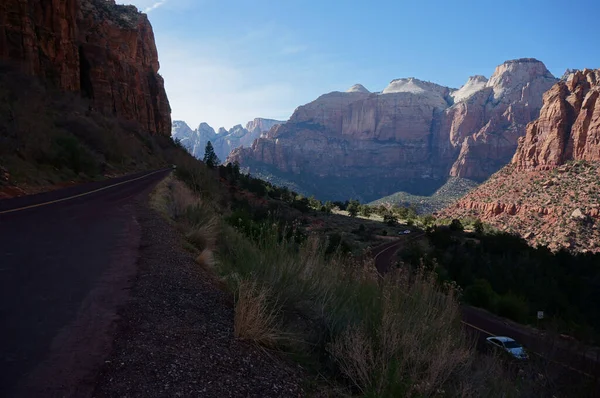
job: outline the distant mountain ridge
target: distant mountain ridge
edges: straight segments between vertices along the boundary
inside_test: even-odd
[[[244,128],[242,125],[237,125],[228,130],[222,127],[216,132],[209,124],[202,122],[197,129],[193,130],[183,121],[177,120],[173,121],[171,134],[173,138],[178,139],[187,150],[195,157],[201,159],[203,158],[207,142],[211,141],[217,155],[221,161],[225,161],[232,150],[239,147],[249,147],[255,139],[276,125],[285,122],[271,119],[257,118],[248,122]]]
[[[451,177],[460,177],[481,182],[510,161],[517,147],[517,139],[525,134],[526,125],[537,117],[542,104],[542,96],[557,80],[540,61],[528,58],[505,62],[497,67],[491,77],[473,76],[458,90],[412,77],[392,80],[384,90],[375,94],[358,84],[343,92],[332,92],[321,96],[311,103],[298,107],[288,121],[270,130],[249,147],[235,149],[228,159],[255,173],[276,175],[278,179],[290,181],[322,199],[346,199],[350,197],[371,201],[401,191],[416,195],[431,195]]]

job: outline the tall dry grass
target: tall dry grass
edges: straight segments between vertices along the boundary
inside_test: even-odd
[[[235,298],[234,335],[238,338],[252,341],[267,347],[275,348],[282,337],[278,322],[278,311],[277,304],[268,303],[271,298],[271,292],[267,287],[259,285],[256,281],[245,279],[238,282]]]
[[[168,219],[174,221],[184,230],[187,241],[198,251],[196,261],[205,268],[211,268],[215,266],[214,250],[215,250],[221,222],[213,207],[193,192],[181,181],[173,177],[169,176],[158,184],[151,196],[151,205]]]
[[[283,238],[276,225],[263,224],[258,233],[251,238],[221,221],[212,206],[193,195],[176,181],[171,181],[162,195],[168,194],[168,213],[187,233],[187,238],[198,248],[216,255],[216,271],[235,296],[234,331],[236,337],[292,352],[310,360],[319,370],[348,383],[355,391],[367,396],[395,397],[400,396],[517,396],[518,390],[495,358],[479,358],[461,327],[458,303],[454,288],[441,286],[436,282],[435,275],[422,269],[412,273],[393,272],[383,278],[379,277],[372,262],[357,262],[338,256],[325,258],[323,245],[315,235],[301,244]]]
[[[258,239],[252,243],[236,230],[227,227],[225,235],[227,242],[221,246],[219,270],[235,289],[238,280],[253,280],[257,285],[267,288],[280,307],[281,324],[279,333],[297,336],[303,344],[290,345],[283,341],[283,348],[321,358],[334,373],[346,380],[358,391],[367,396],[432,396],[436,395],[493,396],[509,396],[514,386],[500,381],[508,379],[499,366],[487,372],[478,372],[476,380],[470,378],[479,364],[473,342],[465,335],[460,323],[459,305],[453,288],[440,286],[436,281],[435,275],[422,269],[413,274],[394,272],[383,278],[378,277],[371,263],[351,263],[341,257],[326,261],[319,240],[315,237],[310,238],[298,248],[296,243],[279,239],[275,231],[265,227]]]

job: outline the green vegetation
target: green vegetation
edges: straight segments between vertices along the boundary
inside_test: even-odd
[[[158,168],[173,162],[174,157],[188,156],[174,145],[170,137],[151,135],[134,123],[103,115],[90,109],[89,103],[75,94],[61,92],[41,84],[37,79],[23,74],[11,66],[0,63],[0,170],[5,170],[0,177],[0,192],[5,187],[46,187],[69,181],[85,181],[132,172]]]
[[[558,326],[560,331],[575,336],[580,339],[597,343],[600,329],[599,299],[597,282],[600,278],[600,254],[571,254],[565,250],[553,253],[545,247],[531,247],[523,239],[511,234],[497,232],[487,232],[479,220],[465,222],[475,224],[475,232],[465,233],[459,220],[453,220],[449,227],[441,226],[430,229],[425,239],[425,245],[415,242],[402,249],[399,261],[412,267],[424,264],[431,269],[435,269],[442,279],[456,281],[464,290],[463,299],[470,304],[481,307],[518,322],[534,322],[537,310],[544,310],[547,322]]]
[[[203,160],[204,164],[205,164],[210,168],[214,168],[220,164],[220,161],[216,154],[215,154],[213,146],[211,142],[212,141],[208,141],[205,148],[205,152]]]
[[[207,237],[189,239],[201,253],[211,248],[217,249],[218,257],[214,270],[236,298],[234,332],[236,336],[291,353],[315,370],[327,374],[348,386],[349,390],[368,396],[413,396],[430,395],[442,388],[457,395],[466,388],[481,396],[499,396],[510,387],[499,364],[493,365],[493,371],[472,379],[469,375],[481,362],[459,324],[459,308],[452,287],[437,286],[434,275],[422,269],[409,280],[401,274],[390,274],[381,282],[370,262],[364,264],[342,254],[340,248],[334,249],[335,243],[322,244],[317,237],[298,238],[294,225],[273,224],[273,218],[262,222],[252,221],[253,228],[247,228],[247,220],[240,221],[240,209],[230,214],[223,212],[217,229],[213,228],[216,215],[224,210],[212,205],[213,200],[190,199],[191,195],[175,181],[165,182],[161,208],[180,209],[168,215],[196,235],[215,234],[218,238],[216,244]],[[184,170],[183,175],[196,174],[199,179],[210,176],[203,171],[192,173]],[[206,265],[204,259],[197,261]],[[202,230],[203,225],[211,226]]]
[[[549,392],[533,379],[515,377],[502,359],[479,355],[460,325],[459,292],[453,283],[440,283],[440,276],[427,264],[416,266],[409,272],[394,270],[383,278],[377,275],[372,262],[355,257],[345,250],[342,235],[330,233],[327,240],[306,230],[301,220],[295,217],[318,211],[313,208],[322,204],[240,173],[231,164],[213,170],[191,162],[187,167],[178,166],[178,174],[187,184],[175,180],[165,181],[153,199],[155,205],[184,231],[188,241],[195,246],[197,263],[211,271],[234,298],[234,336],[290,354],[307,368],[329,377],[327,382],[346,387],[345,394],[376,397],[419,396],[539,396]],[[368,220],[355,230],[358,235],[368,233]],[[219,176],[224,183],[209,191],[200,188],[212,185]],[[308,208],[304,214],[292,205],[297,202],[305,203]],[[417,255],[429,250],[427,245],[422,246]],[[357,223],[359,217],[344,217]],[[395,215],[393,209],[379,209]]]
[[[458,199],[464,196],[470,191],[479,185],[477,182],[470,180],[456,177],[452,177],[447,180],[445,184],[438,189],[431,195],[426,196],[422,195],[416,195],[405,192],[398,192],[393,194],[376,200],[369,204],[376,206],[385,203],[398,206],[414,206],[422,214],[426,214],[436,212],[448,206]]]

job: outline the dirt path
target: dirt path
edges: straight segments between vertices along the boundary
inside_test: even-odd
[[[141,249],[137,266],[138,270],[128,304],[122,311],[113,352],[103,368],[95,390],[95,397],[294,397],[305,396],[302,386],[305,375],[300,367],[260,348],[233,338],[233,310],[230,298],[212,284],[210,275],[198,266],[181,246],[181,236],[167,222],[143,203],[138,203],[138,221],[141,227]]]

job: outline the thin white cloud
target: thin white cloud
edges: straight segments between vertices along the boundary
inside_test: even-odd
[[[156,9],[165,4],[168,0],[161,0],[156,2],[150,6],[144,9],[144,13],[148,13]]]
[[[206,56],[192,51],[188,52],[183,49],[176,49],[172,44],[161,51],[161,73],[165,79],[165,84],[172,110],[172,120],[183,120],[195,128],[200,122],[206,122],[216,129],[220,127],[230,128],[236,124],[243,124],[256,117],[279,118],[287,119],[297,104],[293,104],[293,87],[287,82],[264,83],[256,80],[253,72],[213,56]]]
[[[313,100],[324,93],[339,89],[346,89],[345,85],[339,85],[339,70],[345,67],[334,60],[335,56],[317,53],[300,44],[294,37],[282,35],[281,29],[268,23],[231,35],[213,35],[200,38],[171,35],[167,32],[156,32],[160,63],[160,72],[165,80],[165,86],[172,110],[172,120],[183,120],[194,128],[201,122],[206,122],[214,128],[223,127],[228,129],[237,124],[243,124],[257,117],[286,120],[298,106]],[[300,61],[289,55],[303,53]]]

